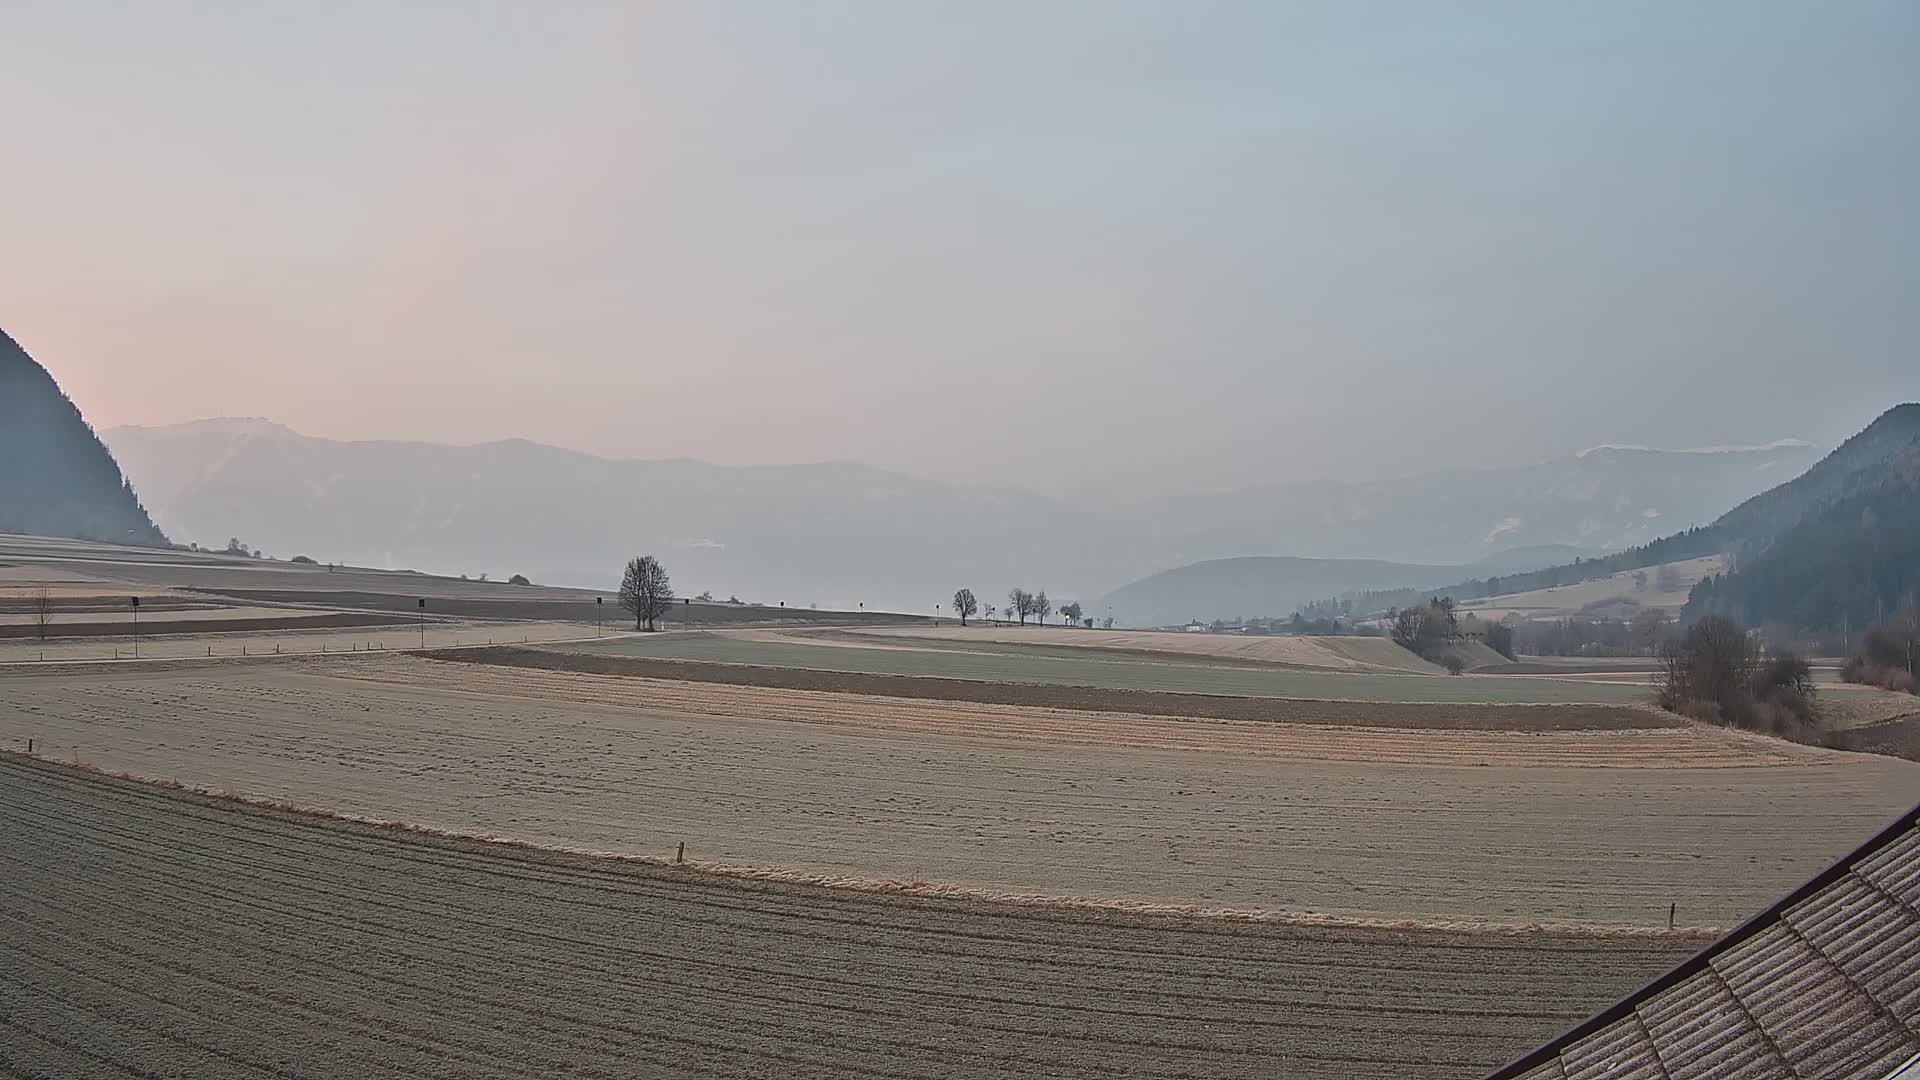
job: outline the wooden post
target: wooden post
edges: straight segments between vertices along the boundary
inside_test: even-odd
[[[34,740],[30,737],[27,743],[27,754],[32,755],[34,751]]]
[[[1674,929],[1677,911],[1677,903],[1670,904],[1669,925],[1669,929]]]
[[[684,854],[685,846],[684,842],[679,842],[675,860],[676,864],[684,862]]]

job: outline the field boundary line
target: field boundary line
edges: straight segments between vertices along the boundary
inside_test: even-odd
[[[557,855],[727,879],[921,899],[975,902],[991,905],[1191,920],[1250,923],[1295,928],[1514,937],[1545,936],[1588,939],[1717,940],[1726,928],[1702,926],[1668,928],[1556,922],[1506,922],[1348,916],[1325,913],[1226,908],[1094,897],[1019,893],[951,883],[824,874],[787,867],[726,864],[536,842],[506,834],[461,830],[354,813],[106,768],[84,761],[64,761],[39,753],[0,748],[0,757],[95,777],[169,791],[229,807],[347,823],[392,832],[485,845],[502,850]]]
[[[1022,706],[1065,708],[1085,712],[1125,712],[1154,716],[1263,722],[1273,720],[1363,727],[1444,730],[1557,731],[1685,728],[1691,722],[1642,703],[1566,702],[1422,702],[1236,695],[1185,691],[1149,690],[790,667],[718,661],[565,652],[546,648],[505,645],[393,651],[425,660],[603,676],[649,678],[802,691]],[[1275,711],[1315,707],[1346,714],[1335,720],[1272,716]],[[1023,692],[1070,698],[1064,705],[1026,700]],[[1450,715],[1446,722],[1435,722],[1436,711]],[[1418,723],[1402,718],[1417,714]]]

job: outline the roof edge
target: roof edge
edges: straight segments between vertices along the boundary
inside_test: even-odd
[[[1706,969],[1712,960],[1780,921],[1784,911],[1843,878],[1853,867],[1920,824],[1920,805],[1916,805],[1883,827],[1868,840],[1684,962],[1547,1043],[1489,1074],[1486,1080],[1517,1080],[1520,1076],[1559,1057],[1567,1047],[1633,1014],[1639,1003]]]

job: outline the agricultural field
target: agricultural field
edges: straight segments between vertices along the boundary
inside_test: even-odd
[[[55,637],[100,638],[132,636],[131,597],[141,598],[143,636],[199,635],[205,633],[262,634],[319,627],[412,625],[425,599],[429,623],[466,623],[498,630],[504,623],[571,624],[573,630],[544,638],[577,636],[596,627],[613,634],[631,623],[612,595],[591,590],[471,580],[416,573],[248,558],[208,552],[128,548],[72,540],[0,535],[0,639],[38,636],[33,613],[37,597],[44,592],[53,606],[49,630]],[[872,625],[918,621],[907,616],[866,613],[803,611],[724,603],[676,604],[667,626],[825,626],[855,622]],[[510,634],[503,631],[479,637],[543,640],[540,634]],[[474,641],[474,634],[448,633],[439,644]],[[325,642],[330,647],[352,641],[349,635]],[[168,655],[187,655],[185,647]]]
[[[1663,610],[1676,615],[1685,604],[1691,588],[1704,578],[1725,571],[1728,562],[1724,555],[1713,555],[1646,568],[1644,588],[1635,580],[1635,571],[1624,571],[1597,580],[1461,602],[1460,609],[1495,622],[1511,616],[1523,619],[1550,619],[1571,617],[1607,604]],[[1671,570],[1670,589],[1662,590],[1658,583],[1663,570]]]
[[[1124,655],[1066,645],[1052,650],[1040,644],[955,643],[864,635],[852,640],[799,633],[717,632],[623,637],[568,643],[562,651],[591,655],[643,657],[826,671],[917,676],[1008,683],[1281,698],[1418,702],[1618,703],[1645,702],[1650,696],[1645,686],[1540,676],[1418,675],[1381,669],[1319,670],[1191,655]]]
[[[1562,933],[1486,934],[1162,917],[1090,908],[992,903],[789,885],[692,870],[482,844],[234,804],[0,755],[0,963],[0,1069],[19,1076],[365,1077],[1001,1077],[1475,1077],[1674,963],[1701,943],[1691,935]]]
[[[0,1073],[40,1076],[1006,1076],[1477,1076],[1642,983],[1827,863],[1911,803],[1920,763],[1804,747],[1688,722],[1648,707],[1644,673],[1438,676],[1386,642],[871,625],[627,633],[571,592],[163,553],[146,560],[66,548],[32,561],[34,542],[0,537],[0,607],[34,588],[58,589],[66,619],[113,618],[126,595],[172,630],[132,643],[118,634],[0,641],[0,967],[26,976],[0,979]],[[1890,695],[1847,699],[1861,745],[1905,746],[1916,724]]]
[[[1515,708],[1508,728],[1412,727],[1356,726],[1303,701],[1291,721],[1223,721],[607,676],[377,656],[196,663],[0,676],[0,744],[127,772],[358,814],[602,850],[662,856],[681,843],[701,862],[784,869],[813,881],[920,880],[956,884],[985,895],[1038,894],[1389,919],[1664,926],[1671,903],[1685,925],[1731,926],[1910,803],[1920,765],[1820,750],[1684,723],[1642,709]]]

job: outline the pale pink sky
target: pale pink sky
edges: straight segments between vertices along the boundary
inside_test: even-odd
[[[479,441],[516,435],[612,455],[760,462],[848,458],[945,477],[1042,487],[1166,490],[1409,470],[1409,432],[1445,425],[1451,465],[1530,459],[1607,441],[1673,445],[1837,438],[1915,387],[1920,8],[1895,3],[1530,6],[1282,4],[524,4],[351,2],[304,7],[201,1],[11,5],[0,20],[0,323],[60,378],[98,427],[256,414],[325,436]]]

